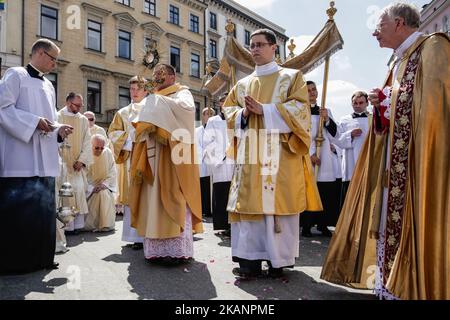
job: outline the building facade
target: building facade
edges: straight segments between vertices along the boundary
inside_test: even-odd
[[[251,33],[258,29],[265,28],[271,29],[277,35],[278,55],[283,62],[286,57],[286,43],[289,38],[285,34],[286,30],[262,17],[253,12],[232,0],[210,0],[206,14],[205,20],[206,24],[205,40],[207,62],[213,66],[217,66],[222,57],[227,35],[225,27],[229,18],[235,26],[234,35],[239,42],[248,48],[250,44],[250,37]]]
[[[204,15],[207,5],[204,0],[91,0],[87,1],[65,0],[25,0],[25,34],[24,38],[25,48],[29,51],[34,41],[41,37],[51,39],[62,49],[56,71],[47,76],[56,88],[59,108],[64,106],[66,95],[71,91],[82,93],[85,98],[85,110],[95,111],[98,123],[106,128],[117,110],[130,103],[128,80],[134,75],[151,76],[151,71],[143,65],[143,61],[147,44],[156,44],[160,62],[171,64],[176,67],[178,81],[190,87],[193,94],[198,112],[205,104],[205,96],[200,92],[204,65]]]
[[[151,70],[144,65],[144,58],[148,45],[156,46],[158,62],[171,64],[176,68],[178,81],[190,87],[196,104],[196,120],[199,125],[201,110],[207,106],[214,106],[214,102],[202,86],[207,63],[216,70],[223,53],[227,34],[225,28],[228,18],[235,24],[235,36],[242,45],[249,46],[251,32],[261,28],[269,28],[276,33],[280,59],[284,61],[287,37],[284,29],[231,0],[38,0],[0,0],[0,53],[2,74],[9,67],[28,64],[30,57],[30,48],[38,38],[47,38],[55,42],[62,50],[55,71],[45,76],[53,83],[56,90],[58,108],[63,108],[67,94],[72,91],[81,93],[85,99],[85,111],[89,110],[95,113],[99,124],[106,128],[113,118],[115,112],[130,103],[128,80],[135,75],[151,76]]]
[[[22,1],[14,0],[0,0],[0,60],[1,62],[0,75],[1,77],[7,68],[22,65]]]
[[[447,33],[450,37],[450,1],[446,0],[433,0],[428,4],[423,7],[421,13],[421,22],[420,31],[429,34],[436,32],[442,32]]]
[[[250,35],[258,29],[265,28],[269,29],[275,32],[278,46],[277,55],[282,62],[286,59],[286,43],[289,38],[285,34],[285,29],[269,21],[232,0],[209,0],[208,9],[206,10],[205,23],[206,28],[205,35],[206,59],[206,64],[210,66],[212,73],[216,72],[219,68],[226,42],[227,32],[225,28],[229,19],[234,25],[234,37],[243,45],[248,49],[250,44]],[[208,97],[208,105],[218,111],[217,102],[218,97]]]

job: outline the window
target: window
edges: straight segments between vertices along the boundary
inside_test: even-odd
[[[201,110],[200,111],[201,107],[201,106],[199,102],[195,101],[194,100],[195,108],[195,120],[197,121],[201,121],[201,116],[200,118]]]
[[[280,55],[280,47],[277,45],[275,53],[276,56]]]
[[[190,31],[197,33],[199,33],[199,17],[191,14],[190,17]]]
[[[175,47],[171,47],[171,51],[170,61],[171,65],[176,69],[176,72],[180,72],[180,49]]]
[[[102,24],[91,20],[88,20],[88,48],[93,50],[100,51],[102,50],[101,42],[102,38]]]
[[[131,102],[129,88],[123,87],[119,87],[119,108],[122,108],[128,106]]]
[[[126,6],[130,6],[130,0],[116,0],[116,2],[120,3]]]
[[[217,58],[217,42],[214,40],[210,40],[210,57],[213,58]]]
[[[446,16],[444,16],[443,21],[443,26],[442,30],[444,33],[448,33],[449,29],[448,21],[448,17]]]
[[[53,39],[57,39],[58,35],[58,10],[53,8],[42,5],[41,6],[41,36]]]
[[[101,84],[100,82],[92,81],[88,81],[87,84],[87,110],[96,113],[101,113]]]
[[[156,0],[145,0],[144,3],[144,12],[149,14],[153,16],[156,16]]]
[[[56,95],[57,97],[57,74],[55,73],[49,73],[44,76],[52,83],[52,84],[54,88]]]
[[[434,28],[434,32],[438,32],[438,24],[435,24]]]
[[[191,53],[191,76],[195,77],[200,78],[200,56],[197,54]]]
[[[251,37],[250,31],[246,30],[245,31],[245,44],[246,46],[250,46],[250,35]]]
[[[216,30],[217,30],[217,16],[216,14],[211,12],[210,15],[210,28]]]
[[[173,24],[179,25],[179,8],[172,5],[170,5],[169,18],[169,22]]]
[[[119,30],[119,57],[131,60],[131,33],[125,31]]]

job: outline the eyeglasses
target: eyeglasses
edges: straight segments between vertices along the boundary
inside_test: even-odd
[[[255,42],[257,43],[253,43],[250,45],[250,49],[252,50],[256,48],[261,48],[265,46],[266,45],[272,45],[274,44],[270,43],[265,42],[267,43],[259,42]]]
[[[71,101],[71,105],[72,105],[78,108],[82,108],[85,106],[82,104],[76,104],[72,102]]]
[[[58,61],[57,58],[54,57],[47,52],[46,51],[42,51],[53,61],[51,62],[57,62]]]
[[[377,24],[375,29],[374,32],[379,33],[380,33],[382,28],[386,26],[388,22],[389,22],[391,21],[387,21],[385,22],[381,22],[378,24]],[[398,18],[394,18],[393,22],[394,21],[398,26],[398,22],[401,20]]]
[[[104,150],[104,147],[94,147],[95,150]]]

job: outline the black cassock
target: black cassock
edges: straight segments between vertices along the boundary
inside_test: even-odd
[[[54,261],[56,234],[55,177],[28,177],[26,178],[0,178],[0,273],[25,273],[51,267]]]

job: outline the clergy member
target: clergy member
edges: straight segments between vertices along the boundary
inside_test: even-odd
[[[55,68],[60,49],[48,39],[38,39],[31,48],[31,60],[26,67],[13,67],[8,69],[0,83],[0,236],[0,273],[23,273],[43,269],[57,268],[58,264],[54,262],[56,220],[55,177],[59,175],[58,142],[62,142],[73,130],[70,126],[57,124],[56,105],[56,97],[53,85],[44,76]]]
[[[195,133],[196,142],[197,158],[199,165],[200,180],[201,192],[202,215],[206,217],[211,217],[211,187],[210,180],[211,176],[209,168],[205,160],[206,151],[205,148],[205,128],[209,118],[214,116],[214,109],[207,107],[202,110],[202,125],[196,128]]]
[[[89,167],[88,176],[88,204],[89,212],[86,217],[85,229],[94,231],[109,231],[114,230],[115,220],[115,208],[116,176],[116,168],[113,155],[109,148],[105,147],[106,143],[106,139],[103,135],[97,134],[91,137],[93,158],[93,164]]]
[[[337,129],[337,125],[334,121],[331,115],[331,110],[327,109],[323,109],[317,105],[317,101],[318,93],[316,85],[313,81],[307,81],[309,100],[311,107],[311,123],[312,121],[310,153],[311,161],[314,167],[318,166],[317,184],[323,206],[323,211],[319,212],[306,212],[301,215],[302,236],[307,237],[312,237],[311,227],[317,224],[317,229],[323,236],[330,237],[332,235],[328,228],[333,222],[334,211],[338,208],[336,206],[340,201],[340,193],[335,193],[336,177],[333,165],[334,157],[330,144],[333,139],[337,139],[339,133]],[[324,125],[322,129],[322,135],[324,139],[320,151],[320,155],[317,154],[316,138],[318,137],[320,117],[324,118]]]
[[[135,130],[131,123],[136,120],[140,111],[145,104],[147,93],[145,89],[146,79],[138,76],[134,76],[129,80],[131,103],[127,106],[118,110],[108,130],[108,135],[113,145],[113,153],[116,163],[118,178],[118,193],[116,197],[116,208],[123,208],[123,220],[122,241],[129,242],[131,247],[135,250],[139,250],[143,248],[143,238],[138,235],[136,231],[131,225],[131,218],[129,204],[129,197],[130,187],[129,180],[130,158],[132,147],[134,140]]]
[[[146,103],[138,116],[136,126],[136,142],[133,147],[131,163],[131,181],[130,204],[132,216],[132,226],[137,228],[138,234],[144,237],[144,252],[145,258],[151,261],[158,261],[162,259],[164,263],[177,263],[184,262],[193,257],[193,232],[203,232],[200,192],[200,183],[197,156],[195,150],[195,106],[193,97],[188,88],[177,83],[175,69],[169,65],[163,64],[155,67],[152,82],[155,93],[148,96]]]
[[[227,150],[233,139],[228,137],[227,124],[223,110],[223,105],[228,94],[222,95],[219,99],[220,114],[209,119],[205,129],[205,139],[204,139],[206,155],[206,160],[211,172],[213,184],[212,206],[213,226],[213,230],[222,230],[221,235],[230,236],[230,225],[228,221],[228,215],[227,208],[229,191],[234,169],[234,159],[227,154]]]
[[[343,181],[341,197],[341,203],[344,202],[350,181],[353,174],[354,168],[364,142],[368,134],[370,122],[372,120],[371,115],[367,110],[368,104],[368,94],[363,91],[356,91],[351,98],[352,105],[354,112],[341,118],[339,122],[338,129],[340,133],[338,140],[334,142],[342,149],[343,153],[342,169],[343,175],[342,181]]]
[[[235,129],[235,146],[234,151],[236,162],[228,202],[229,220],[231,224],[231,241],[233,262],[239,262],[240,267],[233,270],[234,275],[245,278],[261,275],[261,261],[267,261],[269,265],[268,274],[273,277],[281,277],[283,267],[294,267],[295,259],[299,253],[299,213],[308,210],[322,210],[309,156],[310,136],[310,114],[307,89],[302,73],[298,70],[281,68],[274,61],[277,47],[275,34],[271,30],[263,29],[254,32],[251,36],[251,53],[256,65],[254,73],[239,81],[229,94],[224,105],[224,113],[227,119],[229,128]]]
[[[383,10],[374,34],[381,47],[394,49],[394,60],[383,88],[373,90],[369,95],[369,100],[374,107],[373,124],[356,165],[335,234],[331,241],[320,278],[335,283],[352,283],[372,287],[374,277],[376,294],[382,299],[431,299],[450,300],[450,245],[449,241],[450,215],[449,161],[450,155],[450,42],[447,35],[440,33],[425,35],[418,31],[420,24],[420,12],[415,6],[404,3],[393,3]]]
[[[67,95],[65,107],[58,112],[58,122],[71,125],[74,129],[74,134],[67,139],[70,149],[60,150],[60,154],[63,162],[63,170],[65,170],[67,180],[72,185],[74,192],[74,197],[70,199],[78,214],[72,222],[68,223],[65,229],[66,233],[72,233],[77,234],[80,230],[84,228],[85,216],[88,212],[87,199],[86,201],[87,182],[86,178],[88,167],[92,163],[91,138],[88,121],[86,117],[80,113],[83,107],[83,98],[81,94],[72,92]],[[58,188],[64,181],[59,181]]]

